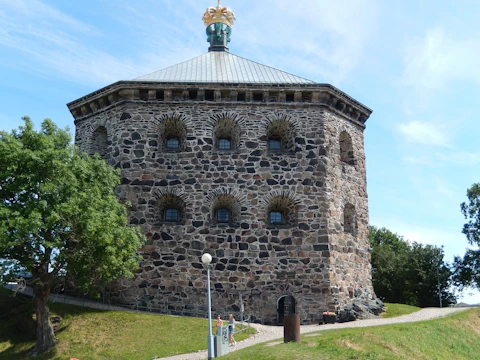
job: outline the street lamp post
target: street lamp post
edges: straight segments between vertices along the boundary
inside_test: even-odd
[[[437,285],[439,300],[439,307],[442,308],[442,296],[441,292],[440,277],[439,273],[440,263],[437,268]]]
[[[212,256],[207,253],[203,254],[201,259],[203,264],[205,264],[207,269],[207,291],[208,313],[208,335],[207,339],[208,351],[208,359],[214,358],[213,349],[214,351],[214,340],[212,332],[211,319],[211,305],[210,282],[210,264],[212,260]]]

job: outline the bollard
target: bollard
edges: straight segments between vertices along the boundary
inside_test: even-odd
[[[215,337],[215,357],[219,357],[228,354],[229,350],[228,346],[229,344],[228,330],[228,326],[221,326],[217,328],[217,334]]]
[[[300,319],[299,315],[294,314],[284,318],[284,343],[291,342],[300,342]]]

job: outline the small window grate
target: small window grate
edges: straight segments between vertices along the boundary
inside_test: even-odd
[[[220,223],[226,223],[230,222],[230,210],[225,208],[222,208],[217,210],[217,222]]]
[[[167,149],[179,149],[180,145],[180,142],[178,138],[174,137],[170,138],[168,138],[166,144]]]
[[[218,148],[221,150],[230,150],[231,148],[231,140],[226,138],[220,138],[219,141]]]
[[[179,217],[179,213],[177,209],[175,209],[169,208],[171,209],[166,209],[165,214],[165,221],[172,222],[178,222]]]
[[[274,137],[269,139],[268,144],[269,149],[276,150],[281,149],[281,144],[282,146],[281,140],[280,138]]]
[[[276,211],[272,211],[271,213],[270,211],[270,224],[282,224],[283,222],[283,214],[280,212]]]

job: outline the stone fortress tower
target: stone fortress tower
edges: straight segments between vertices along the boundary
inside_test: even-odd
[[[224,308],[238,313],[241,297],[246,314],[267,324],[282,323],[284,311],[296,312],[304,323],[317,322],[323,311],[335,311],[357,299],[375,299],[371,280],[368,229],[368,209],[363,131],[371,110],[331,85],[314,82],[231,54],[228,47],[235,17],[230,9],[219,3],[207,10],[203,17],[210,46],[206,54],[133,80],[116,82],[68,104],[76,125],[75,141],[81,150],[91,154],[98,153],[110,164],[121,169],[121,186],[117,189],[120,199],[131,202],[130,223],[141,226],[149,241],[139,252],[144,257],[134,279],[122,279],[115,283],[119,301],[131,303],[139,296],[155,308],[166,306],[177,314],[186,313],[206,304],[205,270],[200,258],[205,251],[212,255],[212,305],[214,313]]]

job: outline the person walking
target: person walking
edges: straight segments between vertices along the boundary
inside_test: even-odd
[[[233,336],[235,329],[235,320],[232,313],[230,313],[229,316],[228,328],[229,334],[229,339],[230,345],[236,345],[236,342]]]

